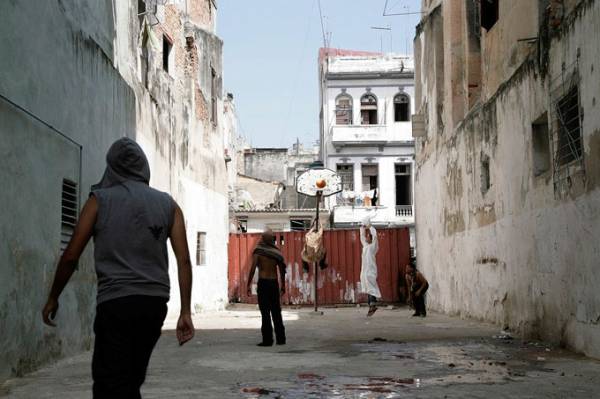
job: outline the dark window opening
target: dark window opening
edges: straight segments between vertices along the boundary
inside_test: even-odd
[[[170,55],[172,48],[172,41],[165,35],[163,35],[163,54],[162,52],[163,60],[163,69],[167,72],[169,72],[169,67]]]
[[[291,219],[290,222],[290,226],[291,231],[305,231],[309,229],[310,228],[311,220],[309,219]]]
[[[78,188],[77,183],[67,179],[63,179],[62,185],[61,204],[61,233],[60,244],[61,252],[65,250],[73,234],[75,226],[77,222],[78,212]]]
[[[411,170],[411,166],[408,164],[396,164],[395,167],[396,198],[396,205],[399,206],[405,205],[404,206],[412,205],[412,191]]]
[[[196,265],[199,266],[206,265],[206,233],[204,232],[197,232],[197,237],[196,260]]]
[[[372,94],[366,94],[361,97],[361,123],[364,125],[376,125],[378,122],[377,105],[377,101],[376,97]]]
[[[353,191],[354,189],[354,170],[353,165],[337,165],[336,170],[337,174],[340,176],[342,185],[342,190]]]
[[[557,160],[559,165],[565,165],[581,158],[583,153],[582,148],[582,143],[580,117],[579,94],[577,85],[575,85],[560,99],[556,105],[558,129]]]
[[[394,122],[406,122],[410,121],[410,100],[407,94],[399,94],[394,97]]]
[[[238,222],[238,232],[243,233],[247,233],[248,220],[245,218],[239,218],[237,224]]]
[[[490,158],[486,155],[482,155],[481,162],[481,176],[480,174],[481,182],[481,190],[482,194],[487,193],[491,186],[490,171]]]
[[[532,125],[532,139],[533,161],[533,168],[534,176],[539,176],[550,170],[551,160],[551,154],[549,136],[549,131],[547,117],[547,113],[545,113],[537,119]]]
[[[148,64],[149,64],[148,51],[146,44],[143,44],[140,55],[140,72],[141,76],[140,76],[142,83],[144,87],[148,88],[148,80],[149,82],[148,75],[149,71]]]
[[[145,0],[138,0],[138,18],[141,26],[145,17],[146,9],[146,5]]]
[[[352,98],[347,95],[340,95],[336,100],[336,125],[352,125]]]
[[[495,25],[499,18],[499,0],[481,0],[481,10],[480,14],[481,22],[481,26],[488,31]]]
[[[373,190],[378,188],[378,165],[362,165],[362,191],[368,191]]]
[[[213,125],[217,125],[217,75],[215,69],[211,67],[211,118]]]

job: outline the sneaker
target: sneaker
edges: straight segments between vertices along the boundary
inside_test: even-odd
[[[273,345],[273,343],[268,343],[262,342],[258,344],[257,345],[257,346],[262,347],[269,347]]]
[[[416,317],[420,316],[420,313],[416,312],[412,315],[412,317]]]
[[[371,306],[367,314],[367,317],[371,317],[377,310],[378,308],[375,306]]]

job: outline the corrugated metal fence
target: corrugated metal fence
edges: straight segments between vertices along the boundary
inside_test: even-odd
[[[360,294],[361,245],[358,230],[332,230],[324,232],[324,240],[327,251],[327,268],[318,272],[318,305],[325,305],[366,302],[366,294]],[[379,229],[377,233],[379,241],[379,250],[377,256],[378,280],[383,302],[401,302],[405,300],[404,269],[409,260],[410,254],[409,233],[407,228],[398,229]],[[314,279],[312,265],[308,274],[303,271],[300,254],[302,249],[304,236],[303,232],[276,233],[277,244],[281,249],[285,257],[287,265],[287,291],[282,300],[284,304],[306,305],[313,304],[312,288]],[[229,242],[229,302],[256,303],[256,295],[248,296],[246,290],[248,274],[253,250],[260,238],[260,234],[231,234]],[[255,284],[252,292],[256,294]]]

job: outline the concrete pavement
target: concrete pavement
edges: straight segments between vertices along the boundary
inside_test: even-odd
[[[406,397],[439,398],[585,398],[600,397],[600,362],[536,342],[525,342],[500,336],[497,327],[431,313],[427,318],[412,318],[408,309],[381,309],[371,318],[365,317],[366,308],[325,308],[323,316],[312,316],[310,309],[286,310],[284,315],[288,336],[288,345],[260,348],[254,345],[260,340],[260,315],[255,307],[239,306],[226,312],[197,315],[194,320],[198,329],[196,339],[182,347],[178,347],[173,330],[165,330],[153,355],[143,393],[143,398],[401,398]],[[10,398],[91,398],[90,352],[62,361],[23,378],[7,381],[0,396]],[[165,327],[172,328],[175,320],[167,320]]]

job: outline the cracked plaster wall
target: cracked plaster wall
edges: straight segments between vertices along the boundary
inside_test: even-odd
[[[435,112],[440,98],[450,99],[451,86],[446,85],[443,96],[439,96],[439,75],[435,69],[435,43],[424,39],[434,37],[435,18],[446,18],[445,10],[421,26],[415,41],[417,52],[417,107],[427,114],[427,135],[417,139],[416,212],[418,263],[431,285],[428,295],[429,306],[443,312],[490,321],[511,328],[525,336],[535,336],[560,343],[591,356],[600,357],[600,306],[598,262],[600,251],[600,191],[598,186],[600,170],[600,115],[598,108],[600,50],[591,37],[600,37],[600,2],[587,0],[579,3],[549,44],[548,73],[544,77],[534,50],[507,75],[486,77],[484,67],[484,98],[454,125],[449,111]],[[563,193],[555,194],[552,169],[539,177],[533,174],[532,123],[552,106],[549,94],[551,83],[561,73],[562,63],[568,65],[576,60],[579,50],[580,100],[583,114],[582,129],[584,149],[585,176],[574,175],[571,186]],[[482,191],[482,159],[489,159],[490,188]],[[504,21],[498,24],[515,24],[514,19]],[[449,53],[454,57],[461,57],[460,53]]]

